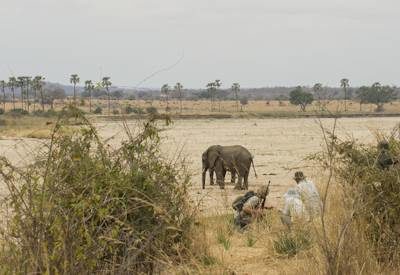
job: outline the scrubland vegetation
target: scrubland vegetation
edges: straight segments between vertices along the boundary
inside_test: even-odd
[[[127,273],[218,274],[250,272],[256,274],[270,273],[347,274],[386,274],[397,270],[399,262],[398,232],[399,198],[398,166],[383,171],[375,166],[378,150],[373,146],[339,138],[334,129],[323,129],[325,147],[320,153],[309,155],[309,162],[323,172],[318,180],[321,195],[324,199],[324,215],[311,223],[299,224],[289,231],[281,224],[277,210],[268,210],[265,217],[242,234],[234,229],[231,214],[200,215],[196,203],[191,202],[189,193],[191,177],[183,160],[167,160],[161,156],[159,130],[153,119],[144,122],[139,129],[132,131],[125,127],[126,140],[115,150],[102,142],[95,129],[78,109],[72,108],[52,123],[49,142],[29,167],[16,167],[4,157],[1,161],[0,172],[8,194],[2,205],[2,214],[0,264],[2,273]],[[397,157],[400,153],[400,147],[396,128],[391,136],[377,136],[377,140],[388,139],[391,153]],[[224,199],[226,206],[230,207],[230,200]]]

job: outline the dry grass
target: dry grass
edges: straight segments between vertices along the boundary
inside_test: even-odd
[[[287,101],[265,100],[249,100],[247,105],[243,106],[243,112],[236,112],[236,102],[232,100],[221,101],[214,103],[214,111],[211,113],[209,100],[184,100],[182,114],[187,115],[200,115],[231,114],[237,116],[244,116],[248,114],[253,114],[265,116],[296,116],[300,115],[322,113],[317,101],[314,101],[311,105],[307,106],[306,112],[301,112],[299,107],[292,105]],[[128,106],[140,108],[144,111],[149,107],[155,107],[161,114],[166,112],[166,102],[159,100],[111,100],[111,116],[113,110],[118,110],[119,114],[124,114],[124,109]],[[360,109],[359,103],[354,101],[347,101],[347,114],[364,114],[375,113],[376,106],[372,104],[363,104]],[[344,100],[333,100],[328,102],[324,102],[324,113],[329,113],[344,112]],[[400,101],[394,101],[384,105],[384,113],[400,113]],[[92,111],[97,107],[101,107],[104,115],[108,115],[108,105],[107,100],[92,99]],[[180,104],[178,100],[170,100],[168,104],[170,109],[169,113],[173,115],[180,113]],[[58,111],[69,104],[68,100],[54,102],[54,109]],[[84,99],[84,105],[79,105],[78,107],[89,114],[89,99]],[[6,107],[7,112],[12,110],[12,104],[7,102]],[[15,103],[18,109],[21,105],[20,102]],[[46,106],[44,110],[49,110],[50,106]],[[32,105],[30,111],[34,111]],[[40,109],[37,105],[37,110]]]
[[[50,137],[51,130],[53,125],[55,121],[55,118],[48,118],[32,116],[15,116],[17,117],[9,116],[2,116],[1,121],[0,132],[0,136],[9,137],[19,137],[37,138],[41,139]]]

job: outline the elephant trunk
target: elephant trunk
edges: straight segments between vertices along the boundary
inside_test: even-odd
[[[202,175],[202,189],[205,189],[205,187],[206,173],[207,169],[205,168],[203,168]]]

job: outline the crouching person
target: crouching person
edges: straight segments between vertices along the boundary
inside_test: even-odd
[[[284,195],[285,202],[284,207],[280,212],[280,217],[283,224],[287,226],[290,231],[293,223],[300,223],[309,219],[303,203],[301,199],[300,193],[294,188],[290,188]]]
[[[265,205],[266,198],[269,192],[269,185],[263,185],[256,192],[252,191],[247,192],[246,194],[235,199],[232,205],[235,211],[234,221],[235,225],[241,229],[244,229],[251,223],[256,219],[262,217],[264,214],[263,210]]]

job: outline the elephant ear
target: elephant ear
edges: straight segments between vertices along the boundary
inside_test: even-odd
[[[206,161],[207,160],[207,156],[208,152],[206,150],[202,155],[202,161]]]
[[[215,167],[215,163],[218,158],[220,157],[220,153],[219,150],[211,150],[210,152],[209,150],[208,156],[210,167],[210,168],[214,168]]]

